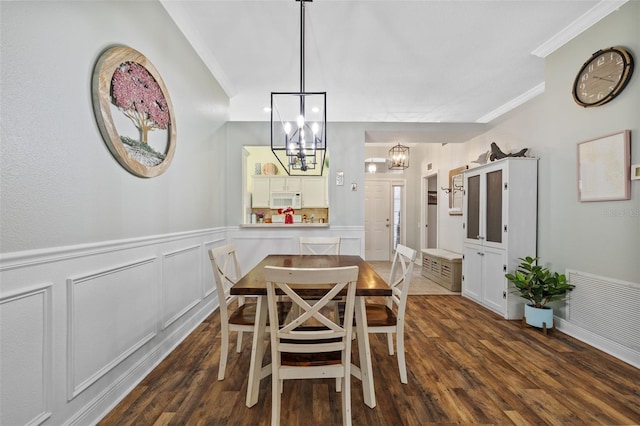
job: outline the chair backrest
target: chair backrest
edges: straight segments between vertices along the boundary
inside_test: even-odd
[[[299,241],[301,254],[333,254],[340,255],[340,237],[300,237]]]
[[[343,351],[350,349],[354,310],[355,294],[358,272],[358,266],[330,268],[288,268],[265,266],[264,271],[267,288],[272,349],[278,352],[301,353],[313,353]],[[279,293],[286,295],[298,309],[292,309],[285,324],[279,322],[276,304]],[[334,317],[336,310],[326,305],[346,287],[347,291],[345,303],[345,321],[341,323],[340,318]],[[313,289],[313,300],[306,300],[306,294],[302,296],[298,293],[302,290],[307,291]],[[350,353],[346,353],[342,361],[347,363],[350,358]]]
[[[242,276],[236,252],[237,251],[234,243],[214,248],[208,251],[211,262],[220,308],[221,316],[227,319],[227,306],[233,301],[238,297],[230,295],[230,289]]]
[[[392,290],[392,295],[387,300],[387,306],[392,307],[392,303],[396,305],[398,310],[397,314],[398,318],[403,318],[409,289],[411,280],[414,263],[417,255],[417,251],[406,246],[398,244],[394,256],[390,274],[389,285]]]

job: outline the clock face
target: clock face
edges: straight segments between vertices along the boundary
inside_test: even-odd
[[[612,100],[623,90],[630,78],[633,70],[633,57],[624,49],[617,46],[595,52],[590,59],[584,64],[578,73],[574,82],[573,89],[573,95],[575,102],[582,106],[587,107],[600,106]]]

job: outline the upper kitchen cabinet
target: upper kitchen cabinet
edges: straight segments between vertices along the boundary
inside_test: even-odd
[[[252,189],[251,206],[254,208],[269,208],[270,194],[270,176],[252,176]]]
[[[282,177],[278,176],[276,177],[272,176],[270,179],[271,183],[271,192],[300,192],[302,188],[301,187],[301,179],[306,179],[306,178],[283,176]]]
[[[324,208],[328,207],[327,186],[327,177],[305,177],[301,178],[302,208]]]

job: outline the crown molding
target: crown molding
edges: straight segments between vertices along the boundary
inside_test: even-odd
[[[558,33],[531,52],[534,55],[543,58],[545,58],[556,50],[564,45],[595,24],[613,12],[618,10],[621,6],[628,2],[628,0],[602,0],[589,10]]]
[[[543,82],[517,97],[499,107],[480,118],[475,123],[487,123],[513,109],[528,101],[533,98],[543,93],[545,89],[545,83]]]

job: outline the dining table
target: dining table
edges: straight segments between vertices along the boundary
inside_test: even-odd
[[[258,401],[259,386],[261,379],[271,374],[271,365],[262,366],[265,352],[265,344],[267,316],[268,308],[266,282],[264,276],[264,266],[299,268],[328,268],[352,266],[358,266],[359,270],[356,287],[355,306],[356,332],[358,343],[359,366],[352,365],[351,369],[352,375],[362,381],[363,399],[367,406],[374,408],[376,404],[368,330],[367,325],[365,299],[371,296],[392,296],[392,290],[384,279],[374,270],[370,264],[357,255],[334,255],[270,254],[233,285],[230,291],[232,295],[245,296],[257,296],[256,317],[253,337],[246,403],[248,407],[254,406]],[[305,296],[312,298],[317,295],[311,293]]]

